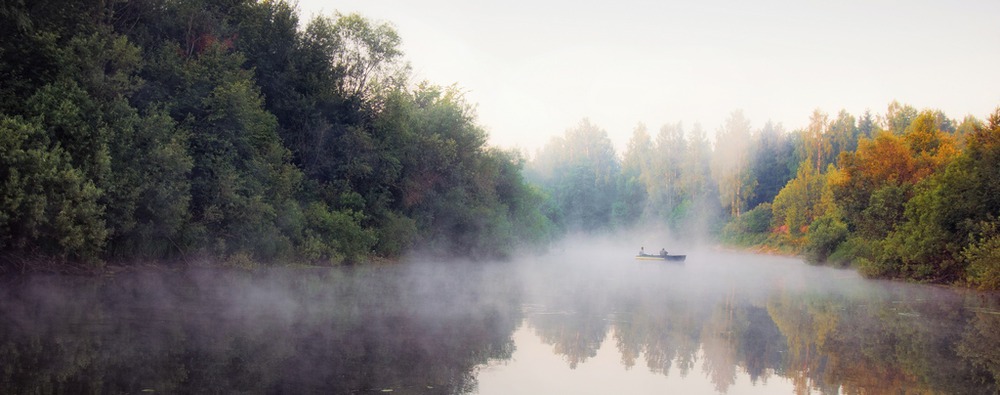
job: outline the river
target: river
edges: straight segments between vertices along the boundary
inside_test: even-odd
[[[476,394],[548,393],[865,394],[894,393],[997,393],[1000,376],[1000,298],[997,294],[860,278],[854,271],[811,266],[798,259],[692,249],[683,264],[636,260],[619,245],[592,243],[586,247],[504,263],[436,262],[414,259],[404,264],[324,269],[276,269],[252,273],[223,269],[143,270],[103,277],[39,275],[0,277],[0,394],[150,393],[359,393]]]

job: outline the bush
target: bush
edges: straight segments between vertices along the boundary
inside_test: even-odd
[[[378,230],[378,240],[376,246],[377,253],[384,256],[398,256],[408,249],[416,237],[418,233],[416,221],[403,215],[392,212],[388,212]]]
[[[874,254],[875,246],[873,242],[861,237],[851,236],[837,246],[835,250],[826,258],[826,263],[844,267],[853,266],[857,266],[862,259],[871,259]]]
[[[732,219],[722,230],[723,238],[728,241],[740,244],[758,244],[763,242],[767,238],[766,233],[768,233],[772,217],[772,212],[771,205],[767,203],[762,203],[753,209],[745,213],[740,217]]]
[[[741,227],[743,232],[752,233],[765,233],[769,231],[772,218],[772,208],[770,204],[765,202],[752,209],[739,218],[738,221],[742,223]]]
[[[994,230],[994,234],[987,237],[984,237],[966,247],[962,252],[962,256],[968,265],[966,269],[967,280],[972,284],[982,289],[989,290],[993,290],[1000,289],[1000,234],[996,234]]]
[[[828,214],[817,219],[810,224],[805,249],[806,257],[808,261],[815,263],[825,263],[827,259],[837,248],[842,243],[847,239],[848,233],[848,228],[840,219]]]
[[[305,212],[305,218],[307,225],[305,233],[305,242],[302,248],[307,258],[314,261],[326,261],[335,264],[341,261],[356,262],[370,252],[376,243],[376,235],[374,231],[361,226],[361,215],[351,210],[339,210],[331,211],[322,203],[314,202],[308,206]]]

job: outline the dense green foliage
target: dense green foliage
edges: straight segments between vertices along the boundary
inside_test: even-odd
[[[0,180],[0,250],[6,263],[44,258],[101,265],[105,261],[164,260],[355,262],[374,256],[398,256],[418,242],[440,253],[494,257],[510,254],[515,245],[546,240],[550,233],[549,221],[539,210],[543,196],[521,178],[521,156],[486,146],[486,136],[458,89],[411,83],[398,36],[393,27],[354,15],[320,16],[301,27],[295,6],[283,1],[156,0],[92,2],[45,0],[0,4]]]

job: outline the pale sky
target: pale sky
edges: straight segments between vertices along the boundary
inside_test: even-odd
[[[781,123],[789,131],[805,126],[813,110],[819,108],[833,116],[843,108],[857,117],[867,109],[881,115],[893,99],[920,109],[939,109],[958,121],[970,114],[983,120],[1000,102],[1000,0],[834,1],[659,1],[621,0],[600,2],[528,0],[489,1],[397,0],[299,0],[303,26],[315,13],[357,13],[374,20],[392,23],[403,40],[403,49],[414,70],[414,81],[425,80],[442,85],[457,84],[478,108],[479,122],[489,133],[491,144],[534,151],[586,118],[607,131],[620,154],[637,124],[644,123],[654,137],[665,123],[683,122],[686,132],[699,122],[711,137],[732,111],[741,109],[757,130],[768,120]]]

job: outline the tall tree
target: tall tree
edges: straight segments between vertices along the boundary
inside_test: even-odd
[[[724,126],[717,131],[713,159],[712,173],[718,185],[722,204],[728,208],[732,217],[739,217],[742,212],[752,190],[754,181],[749,170],[749,160],[751,136],[750,121],[743,115],[742,111],[738,110],[731,113]]]
[[[402,86],[406,79],[408,65],[399,61],[404,53],[400,50],[401,38],[393,27],[386,23],[375,23],[357,14],[338,14],[333,27],[339,50],[334,53],[334,63],[344,71],[343,88],[346,93],[371,101],[382,91],[387,92]]]
[[[825,167],[826,161],[831,155],[831,146],[828,131],[830,126],[827,114],[816,108],[810,117],[809,125],[805,131],[804,139],[806,155],[812,162],[816,173],[821,173]]]
[[[904,135],[904,139],[908,144],[914,157],[919,173],[917,177],[922,178],[943,168],[957,153],[953,136],[940,129],[937,113],[929,111],[922,111],[908,126]]]
[[[554,137],[539,153],[533,164],[542,184],[549,190],[561,217],[561,225],[568,229],[579,230],[595,230],[608,228],[611,224],[613,204],[617,199],[618,179],[621,174],[621,166],[606,131],[584,119],[574,128],[567,130],[563,137]]]
[[[869,270],[870,274],[900,276],[924,280],[951,281],[958,280],[964,271],[960,248],[970,243],[969,234],[974,233],[980,219],[989,218],[992,208],[979,206],[987,213],[985,218],[980,214],[955,208],[982,202],[975,193],[967,194],[970,188],[968,175],[957,173],[957,165],[951,172],[943,171],[954,158],[956,154],[952,137],[939,129],[938,117],[932,111],[924,111],[919,114],[908,127],[904,139],[911,148],[915,168],[914,175],[920,181],[916,186],[914,196],[906,202],[904,218],[896,229],[888,235],[883,245],[884,251]]]
[[[979,119],[972,115],[967,115],[957,127],[954,134],[956,142],[960,148],[964,149],[967,145],[966,141],[968,136],[972,134],[978,128],[982,128],[986,126]]]
[[[872,232],[870,237],[878,239],[891,229],[896,223],[871,222],[880,218],[896,218],[899,214],[872,216],[864,211],[872,207],[883,207],[872,203],[876,192],[884,187],[907,188],[916,182],[915,165],[910,150],[903,139],[888,132],[881,132],[873,139],[862,139],[856,152],[848,152],[841,155],[839,164],[842,174],[833,184],[833,193],[838,203],[843,210],[846,221],[851,231]],[[881,202],[892,204],[896,211],[901,214],[902,203],[906,201],[907,196],[903,199],[877,200]]]
[[[46,135],[46,131],[37,124],[6,116],[0,116],[0,192],[0,250],[30,255],[35,254],[53,255],[77,261],[96,263],[103,248],[107,235],[103,217],[104,209],[99,203],[100,191],[84,172],[74,167],[68,153]]]
[[[647,211],[651,212],[652,203],[649,197],[652,193],[654,157],[654,148],[651,138],[644,124],[638,124],[634,130],[623,155],[622,164],[622,188],[621,199],[615,204],[615,218],[621,218],[626,223],[634,223]]]
[[[660,216],[671,222],[677,222],[673,217],[677,208],[683,200],[681,180],[683,170],[681,166],[684,154],[687,150],[687,146],[682,125],[678,123],[664,125],[657,136],[654,160],[654,174],[651,180],[654,187],[651,193],[654,203],[661,208]]]
[[[748,203],[748,207],[752,208],[762,203],[771,202],[782,188],[794,177],[796,168],[800,160],[796,158],[795,147],[795,141],[792,136],[785,132],[779,124],[768,121],[762,129],[754,136],[752,145],[753,149],[751,165],[751,171],[757,183],[753,196]]]
[[[790,181],[776,196],[772,204],[772,221],[774,226],[787,232],[794,236],[802,236],[810,224],[825,213],[827,209],[824,205],[823,195],[826,184],[826,176],[822,173],[816,171],[810,163],[801,163],[795,178]]]
[[[918,115],[918,111],[913,107],[909,105],[904,105],[895,100],[888,105],[886,114],[880,120],[885,130],[897,135],[902,135],[913,120]]]
[[[845,152],[852,152],[856,150],[858,141],[862,133],[856,124],[855,118],[844,110],[841,110],[838,114],[836,119],[831,122],[829,126],[830,144],[830,154],[823,159],[826,164],[835,163],[840,153]]]
[[[864,114],[858,119],[857,126],[860,137],[867,138],[873,138],[878,131],[879,127],[878,126],[876,117],[872,114],[870,110],[866,110]]]

